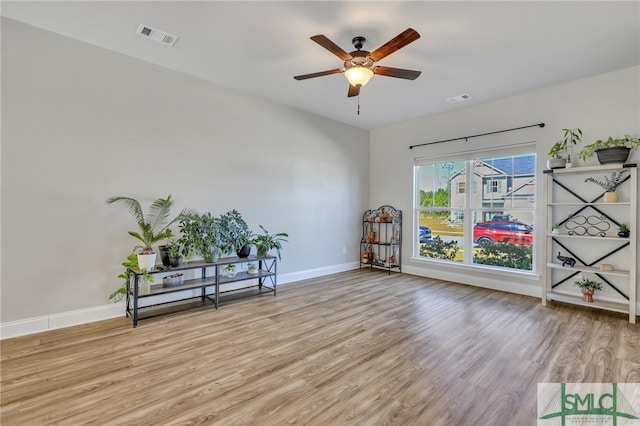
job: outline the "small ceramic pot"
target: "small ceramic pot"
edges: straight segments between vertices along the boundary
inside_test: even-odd
[[[586,289],[582,289],[583,299],[583,301],[591,303],[595,301],[593,300],[594,290]]]

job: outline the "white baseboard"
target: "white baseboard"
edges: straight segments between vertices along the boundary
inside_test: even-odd
[[[31,318],[8,322],[0,324],[0,339],[4,339],[26,335],[67,327],[123,316],[125,308],[123,303],[112,303],[112,304],[72,311]]]
[[[309,270],[285,274],[278,274],[277,283],[279,285],[327,275],[335,273],[343,272],[356,269],[360,267],[359,262],[351,262],[347,263]]]
[[[66,312],[2,323],[0,325],[0,340],[9,338],[22,336],[67,327],[124,316],[125,307],[123,302]],[[278,274],[277,279],[278,285],[285,284],[307,279],[355,269],[359,267],[359,262],[352,262],[332,266],[285,274]],[[195,293],[194,297],[199,295]]]

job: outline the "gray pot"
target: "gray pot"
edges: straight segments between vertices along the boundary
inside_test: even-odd
[[[607,164],[620,163],[625,163],[627,160],[631,149],[623,146],[617,146],[615,147],[611,147],[600,149],[595,151],[597,155],[598,160],[601,165]]]

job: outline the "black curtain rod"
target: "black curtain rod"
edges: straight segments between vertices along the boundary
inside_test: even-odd
[[[483,136],[495,134],[512,131],[528,128],[535,127],[537,126],[541,128],[545,127],[545,123],[540,123],[531,125],[514,128],[504,130],[496,131],[468,136],[438,141],[419,144],[410,146],[409,149],[414,149],[412,148],[417,147],[447,142],[459,140],[468,140],[469,138],[473,138]]]

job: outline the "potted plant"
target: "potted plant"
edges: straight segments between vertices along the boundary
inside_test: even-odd
[[[602,286],[600,282],[584,278],[579,281],[575,281],[573,284],[581,288],[583,296],[583,301],[588,302],[593,302],[593,296],[595,292],[602,290]]]
[[[571,167],[571,147],[581,141],[582,133],[580,128],[574,129],[563,129],[563,136],[561,140],[556,141],[547,154],[552,158],[547,161],[547,167],[551,169],[567,167]]]
[[[259,225],[263,233],[254,236],[252,242],[256,246],[257,250],[257,256],[262,257],[266,256],[271,249],[276,249],[278,256],[279,260],[281,260],[281,256],[282,242],[288,242],[287,240],[281,237],[288,237],[288,234],[283,232],[279,233],[270,234],[262,225]]]
[[[246,230],[248,231],[242,233],[239,240],[239,246],[238,244],[239,249],[236,249],[237,256],[241,258],[245,258],[249,256],[251,252],[251,247],[253,238],[253,234],[250,230]]]
[[[222,244],[222,249],[223,253],[229,253],[236,252],[239,257],[248,257],[251,249],[250,245],[251,237],[251,233],[247,224],[238,211],[234,209],[220,216],[220,223],[224,241]]]
[[[124,280],[123,284],[119,288],[109,295],[109,299],[113,299],[116,302],[120,301],[126,293],[126,286],[133,273],[132,271],[139,271],[142,275],[142,280],[146,283],[153,283],[154,279],[153,275],[149,274],[147,269],[140,269],[139,267],[137,254],[133,251],[121,265],[126,269],[117,277]]]
[[[179,226],[182,234],[181,241],[187,246],[203,256],[204,260],[209,263],[217,261],[222,253],[222,246],[224,240],[219,219],[212,216],[212,214],[207,212],[201,215],[197,214],[186,215],[181,217]]]
[[[223,269],[223,275],[230,278],[234,278],[235,277],[237,273],[236,269],[236,265],[232,264],[228,265]]]
[[[254,263],[248,263],[247,268],[247,273],[250,274],[255,274],[258,272],[257,265]]]
[[[618,236],[622,238],[628,238],[630,234],[630,230],[628,226],[624,223],[623,223],[619,225],[619,229]]]
[[[628,171],[626,169],[621,171],[616,171],[611,173],[611,178],[606,176],[604,181],[591,177],[586,178],[584,182],[591,182],[596,184],[602,187],[605,191],[604,197],[604,201],[610,203],[614,203],[618,201],[618,197],[616,192],[616,188],[623,183],[626,178],[625,176]]]
[[[173,219],[169,220],[171,206],[174,204],[170,194],[166,199],[159,198],[152,203],[146,216],[143,213],[142,208],[139,202],[133,198],[120,196],[112,197],[106,200],[107,204],[119,203],[125,206],[134,217],[138,225],[140,232],[128,231],[129,235],[140,241],[142,245],[136,246],[133,250],[139,250],[138,261],[140,268],[152,271],[155,264],[156,256],[151,245],[161,240],[170,238],[172,234],[169,227],[183,216],[193,213],[191,209],[183,209],[179,215]]]
[[[560,233],[559,224],[556,223],[552,225],[552,235],[559,235]]]
[[[171,267],[180,267],[183,262],[183,256],[181,252],[181,247],[179,242],[172,238],[168,240],[167,248],[169,263]]]
[[[622,139],[609,137],[606,141],[598,140],[591,144],[585,146],[579,153],[579,157],[584,160],[596,155],[600,164],[625,163],[627,160],[631,149],[637,149],[640,145],[640,138],[636,138],[626,135]]]

